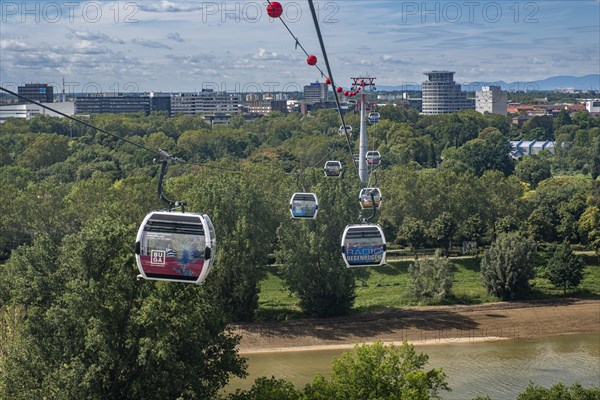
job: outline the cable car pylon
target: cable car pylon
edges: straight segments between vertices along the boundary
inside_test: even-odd
[[[360,121],[361,119],[359,138],[359,164],[358,168],[359,172],[359,178],[362,184],[366,184],[368,179],[368,165],[366,159],[366,155],[368,150],[367,129],[366,100],[366,87],[371,88],[371,90],[376,90],[374,81],[377,78],[373,77],[352,77],[353,87],[360,91]]]

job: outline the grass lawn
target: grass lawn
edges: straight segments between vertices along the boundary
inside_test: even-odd
[[[409,279],[408,268],[412,261],[403,260],[399,261],[391,261],[389,266],[367,268],[356,270],[356,298],[354,308],[357,312],[422,304],[411,297],[407,290]],[[262,276],[260,286],[258,320],[279,320],[302,317],[297,297],[286,289],[277,267],[270,266],[261,268]],[[479,269],[480,258],[460,257],[451,259],[453,265],[454,279],[451,298],[445,300],[443,304],[474,304],[498,301],[495,297],[488,295],[482,284]],[[600,265],[597,258],[590,255],[583,255],[586,266],[583,281],[577,290],[567,292],[566,297],[600,297]],[[562,290],[555,288],[547,279],[538,277],[531,281],[533,290],[528,299],[547,299],[564,297]]]
[[[278,268],[273,266],[261,267],[262,277],[259,283],[260,286],[258,320],[279,320],[292,318],[301,316],[301,311],[298,302],[298,298],[286,288],[283,279],[278,276]]]

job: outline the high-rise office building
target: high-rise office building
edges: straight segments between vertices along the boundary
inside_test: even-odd
[[[127,113],[134,113],[141,112],[148,114],[154,111],[161,111],[170,112],[171,104],[171,99],[169,94],[165,94],[153,92],[149,94],[115,93],[108,93],[92,94],[85,96],[75,98],[75,110],[77,114]]]
[[[325,83],[314,82],[309,85],[304,86],[304,97],[305,103],[311,105],[317,103],[322,103],[326,101],[327,97],[328,89],[328,85]]]
[[[37,102],[44,103],[49,103],[53,102],[53,87],[46,84],[38,83],[30,83],[23,86],[18,86],[18,94],[26,97]],[[18,101],[22,103],[26,103],[23,99]]]
[[[451,113],[466,109],[475,109],[475,104],[474,99],[468,99],[465,92],[461,92],[461,86],[455,83],[453,78],[454,72],[450,71],[431,71],[424,74],[428,76],[428,80],[423,82],[422,87],[422,114],[427,115],[433,115]]]
[[[482,90],[476,92],[476,110],[483,114],[486,112],[493,114],[507,115],[507,109],[508,99],[507,92],[502,90],[499,86],[482,86]]]

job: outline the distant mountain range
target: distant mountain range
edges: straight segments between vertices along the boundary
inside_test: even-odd
[[[551,77],[541,80],[526,82],[528,81],[520,81],[508,83],[504,81],[478,82],[461,83],[462,91],[473,91],[480,90],[482,86],[496,85],[507,91],[542,91],[568,89],[583,90],[600,90],[600,74],[592,74],[580,77],[572,76],[557,76]],[[376,89],[386,91],[402,91],[420,89],[420,86],[411,85],[410,87],[402,86],[378,86]]]

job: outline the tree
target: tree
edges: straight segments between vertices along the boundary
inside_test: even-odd
[[[596,387],[585,388],[579,383],[577,382],[568,387],[563,383],[554,384],[551,388],[546,388],[530,383],[526,390],[517,397],[517,400],[585,400],[600,399],[600,389]]]
[[[227,382],[230,375],[245,376],[245,363],[236,353],[238,338],[230,334],[226,327],[227,322],[220,310],[205,296],[203,288],[189,285],[185,286],[170,283],[137,281],[132,267],[135,263],[130,247],[136,226],[125,225],[109,214],[89,221],[79,233],[65,238],[57,255],[43,243],[34,243],[33,249],[11,263],[11,277],[29,269],[29,257],[35,261],[50,257],[55,259],[56,268],[39,275],[48,290],[39,291],[52,301],[40,301],[10,296],[13,304],[37,305],[27,308],[27,318],[18,340],[12,344],[4,362],[0,397],[13,399],[136,398],[154,399],[177,398],[212,398]]]
[[[554,140],[553,118],[550,116],[535,116],[524,124],[523,131],[528,135],[528,139],[533,140]]]
[[[456,230],[457,226],[456,222],[452,216],[449,212],[444,211],[434,219],[429,227],[428,232],[429,235],[433,240],[442,245],[444,252],[448,252],[451,246],[452,238]]]
[[[561,242],[565,240],[575,241],[577,237],[576,225],[585,209],[585,200],[593,184],[589,179],[573,176],[549,178],[540,183],[536,189],[527,199],[532,211],[527,219],[528,231],[537,241],[556,242]]]
[[[300,391],[296,389],[292,383],[283,379],[278,379],[272,376],[271,378],[261,377],[255,379],[254,383],[250,389],[246,391],[238,389],[235,394],[230,394],[222,400],[300,400],[302,395]]]
[[[445,374],[441,369],[423,370],[429,359],[426,354],[416,354],[414,347],[405,341],[401,346],[389,345],[384,345],[380,340],[371,345],[356,345],[353,352],[348,352],[333,360],[331,376],[327,379],[318,374],[305,390],[308,399],[315,400],[363,400],[396,399],[439,399],[441,391],[450,391]]]
[[[473,241],[477,243],[481,242],[485,233],[485,225],[480,215],[476,213],[468,217],[461,222],[458,227],[456,235],[459,241]]]
[[[415,298],[430,301],[439,301],[449,296],[453,281],[452,265],[447,257],[442,257],[441,253],[438,249],[433,257],[415,261],[409,268],[410,280],[410,284],[409,289]]]
[[[593,158],[591,168],[591,175],[593,180],[596,180],[600,174],[600,135],[598,135],[594,140],[594,144],[592,148],[593,154]]]
[[[553,120],[553,129],[555,132],[563,126],[567,126],[572,124],[573,122],[568,111],[564,109],[560,111],[559,111],[558,115],[555,116]]]
[[[585,265],[579,256],[574,254],[570,245],[565,242],[557,248],[547,266],[547,276],[551,283],[557,287],[562,288],[565,295],[568,288],[577,288],[583,278],[583,276]]]
[[[590,248],[600,255],[600,207],[589,205],[581,216],[578,223],[579,232],[584,241],[589,244]]]
[[[278,230],[280,248],[276,251],[277,260],[282,266],[284,278],[289,289],[298,296],[302,310],[310,316],[326,317],[346,314],[350,312],[355,298],[355,279],[352,271],[344,267],[340,252],[341,238],[349,215],[355,214],[358,208],[356,198],[346,193],[355,193],[359,191],[344,180],[338,180],[334,184],[328,183],[316,185],[314,189],[318,197],[320,212],[328,215],[324,218],[319,216],[316,220],[302,221],[288,219],[282,223]]]
[[[533,263],[536,252],[536,244],[530,239],[517,232],[500,235],[496,239],[489,249],[485,251],[481,266],[481,273],[484,285],[489,293],[503,300],[511,300],[522,297],[528,293],[530,288],[528,280],[534,277]]]
[[[207,291],[213,298],[215,302],[232,321],[253,321],[258,305],[258,266],[265,265],[269,254],[273,250],[274,234],[280,215],[272,211],[278,198],[273,198],[258,187],[261,180],[252,179],[254,175],[249,171],[250,178],[240,175],[223,175],[216,179],[213,172],[205,172],[199,174],[189,175],[171,181],[172,193],[179,193],[179,198],[186,199],[191,210],[208,214],[215,225],[217,239],[216,264],[206,284]],[[279,181],[281,177],[277,175],[262,174],[266,183]]]
[[[551,166],[552,162],[549,156],[543,152],[538,155],[532,156],[527,156],[518,162],[515,169],[515,175],[524,182],[529,183],[534,190],[540,182],[551,177]]]
[[[410,244],[412,252],[416,254],[417,248],[422,247],[425,241],[425,230],[426,232],[425,224],[421,221],[411,216],[407,216],[403,221],[400,227],[397,238],[399,241]]]
[[[483,139],[474,139],[469,141],[454,151],[445,151],[443,154],[444,162],[451,161],[458,161],[468,166],[473,173],[477,176],[481,176],[486,170],[497,170],[503,172],[507,177],[512,171],[513,167],[509,156],[510,150],[510,145],[507,139],[498,131],[487,132]]]
[[[54,134],[38,134],[19,156],[17,162],[20,166],[33,169],[48,167],[54,164],[65,160],[69,154],[69,139],[65,137]]]

